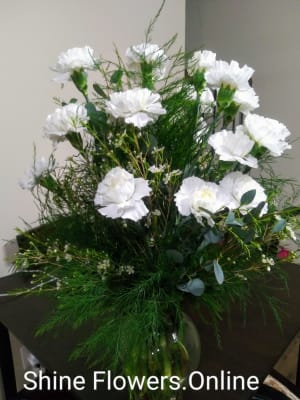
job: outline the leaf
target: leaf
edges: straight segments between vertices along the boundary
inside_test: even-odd
[[[98,131],[105,130],[107,126],[107,115],[102,111],[97,110],[94,104],[90,102],[87,102],[85,106],[86,108],[89,119],[89,124],[90,126]]]
[[[267,202],[263,201],[259,203],[257,207],[251,210],[251,215],[256,218],[260,216],[261,212],[264,207],[266,203]]]
[[[214,271],[216,279],[219,285],[223,284],[224,280],[224,274],[222,268],[216,259],[215,261],[214,259],[213,263],[214,267]]]
[[[223,240],[224,236],[223,233],[216,230],[212,230],[211,228],[204,236],[205,240],[210,244],[215,244],[219,243]]]
[[[87,79],[87,74],[82,68],[78,70],[73,70],[72,75],[71,73],[71,78],[77,89],[85,96],[87,93],[88,86]]]
[[[104,91],[99,84],[95,83],[93,84],[93,88],[97,94],[98,94],[102,97],[107,99],[108,97]]]
[[[256,233],[254,229],[253,228],[243,229],[239,228],[241,227],[234,227],[233,230],[237,236],[238,235],[246,244],[251,242],[254,238]]]
[[[210,244],[210,243],[207,239],[203,239],[203,240],[200,245],[197,249],[197,251],[201,251],[202,250]]]
[[[166,253],[167,257],[172,260],[172,261],[176,263],[181,264],[183,263],[184,259],[183,255],[178,251],[174,249],[170,249],[166,251]]]
[[[204,267],[205,271],[210,272],[211,272],[213,268],[213,264],[208,264],[210,265],[207,265]]]
[[[287,221],[285,219],[281,219],[277,221],[272,230],[272,233],[277,233],[283,230],[286,226],[287,225]]]
[[[74,148],[77,150],[82,151],[83,149],[83,143],[82,138],[80,134],[81,133],[75,132],[68,132],[66,135],[66,137]]]
[[[227,219],[226,217],[225,224],[227,225],[231,225],[240,226],[240,227],[244,226],[244,222],[240,219],[236,219],[234,214],[231,210],[228,214]]]
[[[193,294],[195,296],[200,296],[204,293],[205,289],[205,285],[203,281],[198,278],[194,278],[187,282],[188,283],[178,285],[177,288],[182,291],[185,292]]]
[[[256,195],[256,189],[253,189],[243,194],[241,198],[240,203],[241,206],[250,204],[254,199]]]
[[[123,75],[123,71],[121,69],[117,69],[119,70],[114,71],[110,79],[111,83],[116,84],[120,83],[121,80]]]

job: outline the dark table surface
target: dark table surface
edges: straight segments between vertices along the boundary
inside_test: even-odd
[[[251,305],[247,311],[246,320],[239,307],[233,307],[230,318],[224,319],[220,325],[222,348],[217,346],[213,330],[210,326],[203,325],[195,314],[193,317],[200,334],[202,349],[200,365],[198,369],[205,375],[215,375],[219,376],[221,371],[230,371],[231,375],[256,376],[262,380],[272,368],[279,357],[300,328],[300,266],[289,264],[284,266],[288,275],[289,292],[274,288],[274,294],[283,300],[282,331],[273,317],[267,311],[263,319],[260,307],[256,304]],[[75,332],[64,329],[37,337],[35,335],[36,330],[47,317],[54,306],[54,302],[44,295],[37,296],[0,297],[0,320],[40,361],[46,368],[59,374],[71,376],[83,375],[86,379],[86,390],[75,393],[79,398],[85,400],[103,399],[112,400],[126,400],[128,395],[124,392],[107,392],[103,386],[96,391],[92,391],[92,380],[93,370],[88,370],[84,360],[69,361],[69,356],[75,344],[79,342],[86,332],[82,331]],[[192,391],[186,390],[184,400],[205,399],[222,399],[226,400],[247,399],[251,393],[247,391],[240,392],[228,391],[217,392],[213,391]],[[24,286],[24,277],[20,274],[16,274],[0,279],[0,294],[12,289]],[[97,370],[105,370],[105,367],[96,367]]]

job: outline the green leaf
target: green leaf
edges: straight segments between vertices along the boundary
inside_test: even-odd
[[[281,219],[277,221],[274,226],[272,230],[272,233],[277,233],[281,231],[286,227],[287,223],[288,222],[284,219]]]
[[[102,97],[106,99],[108,98],[108,97],[104,91],[99,84],[95,83],[93,84],[93,88],[97,94],[98,94]]]
[[[220,265],[217,260],[214,260],[213,263],[215,276],[217,281],[219,285],[223,284],[224,280],[224,274],[221,266]]]
[[[102,111],[98,111],[93,103],[89,102],[85,105],[89,119],[89,125],[97,131],[105,130],[107,127],[107,117],[106,113]]]
[[[223,240],[224,236],[224,234],[223,233],[216,230],[212,230],[212,229],[207,232],[206,232],[204,236],[206,241],[210,244],[215,244],[219,243]]]
[[[236,226],[232,228],[236,235],[246,243],[246,244],[251,242],[254,238],[256,233],[254,229],[253,228],[243,229],[240,227]]]
[[[205,87],[206,81],[204,76],[204,72],[202,71],[197,70],[193,75],[191,79],[192,83],[193,84],[195,88],[198,93],[202,91]]]
[[[236,219],[233,211],[230,211],[225,221],[225,224],[228,225],[243,226],[244,226],[244,222],[240,219]]]
[[[87,76],[86,72],[82,69],[78,70],[74,70],[71,75],[71,78],[77,89],[85,96],[87,95],[88,84],[87,83]]]
[[[75,132],[68,132],[66,135],[66,137],[74,148],[80,151],[84,150],[83,149],[83,143],[82,138],[80,134],[81,133]]]
[[[176,263],[181,264],[183,263],[184,259],[183,255],[178,251],[174,249],[170,249],[166,251],[166,253],[167,257],[172,260],[172,261]]]
[[[42,176],[38,179],[38,183],[49,191],[57,194],[59,190],[56,180],[50,175],[46,175],[48,176]]]
[[[251,210],[251,212],[252,216],[257,218],[258,217],[260,216],[261,212],[264,207],[266,203],[267,202],[263,201],[259,203],[257,207]]]
[[[256,189],[253,189],[243,194],[241,198],[240,203],[241,206],[250,204],[254,199],[256,195]]]
[[[228,107],[229,107],[232,102],[233,97],[235,90],[228,86],[221,85],[221,87],[218,92],[217,98],[217,102],[218,106],[221,110],[223,110]]]
[[[119,70],[114,71],[110,79],[111,83],[116,84],[120,84],[123,74],[123,71],[121,69],[117,69]]]

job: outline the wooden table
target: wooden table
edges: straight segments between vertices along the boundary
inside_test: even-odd
[[[233,308],[229,324],[227,317],[220,325],[222,348],[217,347],[215,336],[211,327],[198,323],[202,346],[202,352],[199,370],[206,375],[219,375],[221,370],[230,371],[232,375],[257,376],[262,380],[272,368],[279,357],[300,328],[300,266],[289,264],[284,266],[287,272],[289,280],[289,293],[274,288],[274,294],[284,301],[282,320],[282,332],[273,317],[267,311],[264,321],[259,307],[255,304],[251,305],[248,310],[246,322],[243,314],[238,307]],[[92,371],[85,366],[84,360],[70,361],[68,358],[74,346],[84,336],[84,329],[75,333],[67,329],[61,329],[57,332],[36,337],[35,332],[55,304],[46,295],[37,296],[0,297],[0,320],[2,324],[0,331],[0,364],[2,368],[7,394],[12,395],[15,390],[7,331],[11,331],[40,361],[48,370],[73,377],[79,375],[86,377],[88,390],[75,393],[76,397],[83,400],[126,400],[128,395],[124,392],[108,392],[103,389],[92,391]],[[247,391],[241,392],[187,391],[184,396],[184,400],[205,399],[243,400],[249,398],[251,392]],[[0,293],[4,293],[11,289],[24,287],[24,279],[23,274],[16,274],[0,279]],[[97,369],[105,370],[105,366]]]

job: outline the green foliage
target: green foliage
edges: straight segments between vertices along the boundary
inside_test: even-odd
[[[74,352],[73,356],[85,355],[91,363],[105,363],[106,367],[116,370],[122,365],[126,371],[137,371],[146,376],[151,362],[150,351],[160,344],[166,334],[181,329],[183,312],[186,302],[195,308],[205,323],[211,323],[217,331],[217,323],[237,300],[244,308],[249,300],[253,302],[261,298],[268,303],[278,319],[276,299],[268,295],[269,277],[278,276],[284,281],[278,252],[281,240],[289,238],[295,240],[293,230],[299,227],[298,218],[300,208],[293,205],[299,191],[294,183],[278,176],[272,171],[270,151],[256,144],[252,151],[259,161],[261,176],[257,179],[265,190],[267,200],[255,202],[257,191],[253,188],[241,194],[238,207],[233,208],[229,203],[213,211],[209,207],[214,200],[207,188],[199,196],[207,197],[205,208],[197,203],[198,197],[193,198],[191,213],[181,212],[176,204],[179,189],[186,178],[196,177],[217,186],[229,173],[238,172],[250,176],[251,167],[237,161],[223,161],[209,143],[210,136],[217,130],[226,128],[239,117],[239,105],[233,101],[236,88],[222,83],[211,104],[205,103],[202,97],[207,86],[204,69],[185,72],[188,56],[180,50],[168,57],[168,74],[158,78],[157,72],[165,60],[162,56],[149,61],[146,54],[141,55],[139,68],[130,70],[116,50],[117,61],[96,61],[95,68],[100,74],[100,82],[89,86],[86,71],[82,68],[73,70],[71,77],[75,86],[83,96],[83,104],[88,118],[76,129],[76,117],[71,121],[72,125],[61,139],[70,142],[73,152],[62,165],[56,165],[53,151],[51,167],[34,178],[35,187],[32,191],[40,212],[40,228],[23,233],[23,243],[15,261],[16,268],[33,274],[32,293],[50,293],[57,299],[57,305],[51,317],[47,318],[39,333],[67,324],[76,329],[87,324],[90,328],[90,333]],[[119,167],[150,185],[151,194],[142,198],[148,213],[138,220],[125,218],[107,218],[95,205],[95,196],[98,186],[112,169]],[[141,127],[126,121],[130,110],[117,117],[108,111],[108,101],[112,93],[125,91],[136,87],[149,89],[159,97],[164,112],[159,116],[142,108],[140,118],[151,117],[151,121]],[[146,33],[146,43],[149,44],[153,25],[161,12],[161,7]],[[175,40],[174,36],[159,49],[164,52],[171,50]],[[56,99],[62,106],[73,103],[74,99],[67,102]],[[297,255],[291,251],[287,260],[292,261]],[[88,96],[88,87],[93,87],[93,97]],[[115,183],[121,193],[124,188]],[[131,209],[127,203],[120,206]],[[185,202],[191,200],[186,194]],[[104,200],[109,203],[109,196]]]

